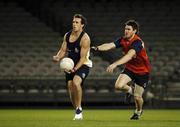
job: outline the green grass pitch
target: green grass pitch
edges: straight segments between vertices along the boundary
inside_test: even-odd
[[[180,127],[180,110],[144,110],[144,114],[140,120],[136,121],[129,120],[129,117],[133,114],[133,110],[114,109],[110,110],[111,109],[105,110],[96,110],[84,109],[83,111],[84,119],[81,121],[73,121],[72,118],[73,120],[74,111],[69,109],[55,109],[51,110],[47,109],[31,109],[33,110],[27,109],[1,109],[0,112],[0,127]]]

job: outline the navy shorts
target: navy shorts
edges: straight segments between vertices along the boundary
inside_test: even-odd
[[[68,74],[70,73],[65,73],[66,77],[66,83],[71,80],[73,80],[74,76],[77,75],[80,77],[81,77],[82,81],[82,84],[86,78],[87,77],[89,73],[90,67],[86,66],[87,65],[83,65],[74,73],[72,73]]]
[[[142,87],[145,88],[147,87],[149,80],[149,73],[141,74],[143,75],[137,74],[127,69],[125,69],[122,73],[122,74],[126,74],[127,75],[131,78],[133,82]]]

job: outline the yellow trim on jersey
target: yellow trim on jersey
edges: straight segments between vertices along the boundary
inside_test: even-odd
[[[89,67],[92,67],[92,62],[89,58],[90,54],[90,51],[89,50],[86,57],[86,61],[83,63]]]

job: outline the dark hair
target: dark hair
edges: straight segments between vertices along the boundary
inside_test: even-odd
[[[125,24],[125,25],[132,26],[133,30],[136,30],[136,34],[140,33],[139,32],[139,23],[137,21],[133,20],[128,20]]]
[[[84,30],[87,24],[87,19],[81,14],[76,14],[72,17],[75,18],[80,18],[81,20],[81,24],[84,24],[84,26],[83,28]]]

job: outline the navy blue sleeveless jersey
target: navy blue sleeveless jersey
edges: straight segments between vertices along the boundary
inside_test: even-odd
[[[80,54],[81,50],[80,43],[81,39],[85,32],[84,31],[82,32],[81,33],[77,40],[74,42],[70,42],[69,39],[72,32],[73,31],[71,31],[67,33],[66,37],[67,47],[68,57],[72,59],[73,60],[75,65],[77,64],[80,59]]]

